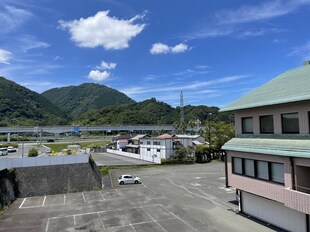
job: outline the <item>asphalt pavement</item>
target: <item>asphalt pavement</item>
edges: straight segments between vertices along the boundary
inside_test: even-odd
[[[115,154],[105,152],[103,153],[91,153],[91,154],[95,161],[98,167],[99,166],[114,166],[133,165],[141,165],[154,164],[154,163],[138,159],[136,159],[128,157]]]
[[[218,231],[243,232],[279,231],[262,223],[258,223],[253,219],[238,213],[238,207],[235,203],[235,189],[225,188],[224,167],[223,163],[211,163],[206,164],[167,166],[159,166],[152,168],[126,169],[116,169],[111,171],[112,187],[94,191],[35,197],[18,199],[12,205],[0,218],[0,231],[43,231],[47,232],[62,231],[94,231],[121,232],[125,231],[134,232],[214,232]],[[126,173],[138,176],[142,179],[142,184],[118,185],[117,177]]]

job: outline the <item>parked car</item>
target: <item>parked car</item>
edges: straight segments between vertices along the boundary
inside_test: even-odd
[[[48,139],[47,142],[54,142],[54,139]]]
[[[16,152],[17,150],[15,147],[11,146],[10,145],[7,149],[9,153],[12,152]]]
[[[6,148],[0,148],[0,156],[3,156],[8,155],[8,149]]]
[[[120,185],[127,184],[139,184],[141,183],[141,179],[139,177],[135,177],[131,175],[125,174],[127,175],[123,175],[118,178],[118,181]]]

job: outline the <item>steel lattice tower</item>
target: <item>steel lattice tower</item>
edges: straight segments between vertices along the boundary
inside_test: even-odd
[[[180,97],[180,122],[184,122],[184,104],[183,93],[181,90]]]

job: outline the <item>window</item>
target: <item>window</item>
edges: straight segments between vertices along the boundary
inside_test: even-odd
[[[139,143],[143,145],[143,141],[139,141],[141,142]]]
[[[274,128],[273,115],[270,115],[266,116],[260,116],[260,133],[274,133]]]
[[[269,180],[269,179],[268,162],[262,161],[256,161],[257,174],[257,178],[265,180]]]
[[[160,149],[157,149],[157,152],[160,152]]]
[[[242,133],[246,134],[250,134],[253,133],[253,118],[251,117],[245,117],[247,118],[242,118]]]
[[[147,141],[147,145],[150,145],[152,143],[149,141]]]
[[[288,114],[282,114],[282,133],[299,133],[299,126],[298,113],[292,113]]]
[[[150,148],[147,148],[147,151],[150,151]]]
[[[282,163],[278,163],[263,161],[249,159],[234,157],[232,157],[232,170],[234,174],[242,175],[262,180],[264,180],[281,184],[284,184],[284,166]]]
[[[271,181],[277,182],[280,183],[284,183],[284,171],[283,164],[277,163],[271,163]]]
[[[244,174],[247,176],[255,177],[254,161],[255,160],[245,159],[244,160]]]
[[[153,145],[160,145],[160,142],[159,141],[155,141],[154,140]]]
[[[240,158],[233,157],[232,162],[233,160],[233,173],[241,174],[243,173],[242,168],[242,159]]]

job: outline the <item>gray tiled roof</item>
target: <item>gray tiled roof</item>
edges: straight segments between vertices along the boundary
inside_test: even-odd
[[[249,108],[271,105],[293,102],[301,101],[306,100],[310,100],[310,67],[309,62],[305,62],[305,65],[288,71],[278,76],[272,80],[254,90],[248,94],[229,104],[221,109],[220,111],[232,111]]]

